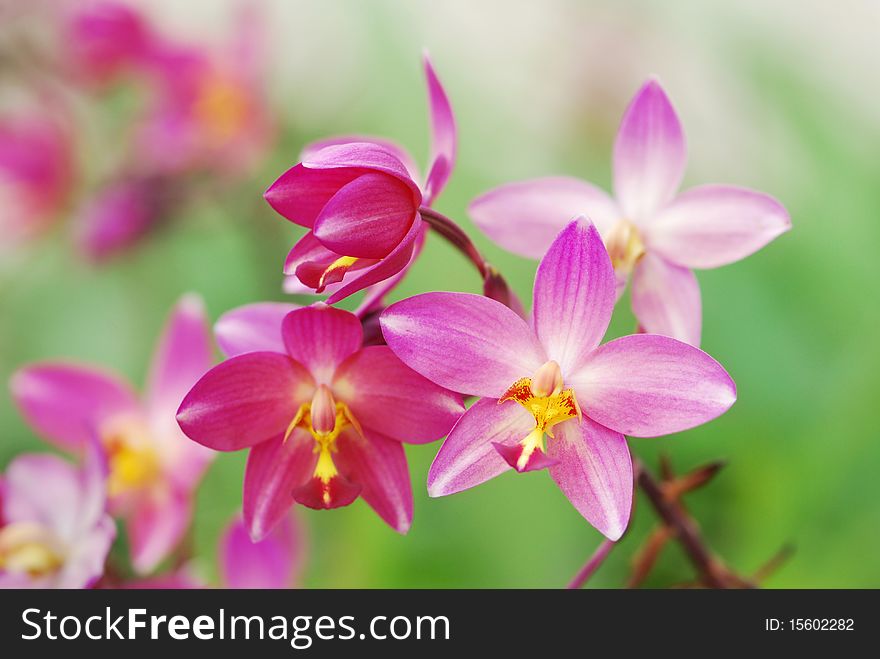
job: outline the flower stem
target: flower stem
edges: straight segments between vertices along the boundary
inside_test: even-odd
[[[485,259],[463,229],[454,221],[433,209],[426,207],[420,207],[419,212],[421,217],[432,229],[465,256],[476,268],[483,281],[483,292],[485,296],[500,302],[520,315],[524,317],[524,310],[521,303],[500,272]]]
[[[616,543],[606,538],[597,548],[584,565],[567,586],[568,589],[580,589],[590,578],[602,564]]]

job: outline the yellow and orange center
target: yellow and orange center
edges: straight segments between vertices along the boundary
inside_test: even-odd
[[[246,91],[235,80],[219,75],[211,75],[206,78],[200,86],[193,110],[197,120],[204,128],[209,139],[217,143],[222,143],[235,137],[245,126],[250,108],[250,102]]]
[[[608,253],[615,271],[622,275],[631,273],[637,262],[645,253],[644,243],[638,230],[634,224],[621,218],[612,228],[606,237],[605,242]]]
[[[162,467],[150,430],[144,421],[134,418],[123,417],[112,420],[102,431],[102,442],[108,457],[108,495],[113,498],[151,487],[161,478]]]
[[[318,459],[313,472],[313,478],[318,479],[323,486],[322,495],[324,504],[329,505],[331,501],[330,481],[340,474],[332,455],[337,452],[336,442],[341,432],[351,426],[359,435],[363,434],[360,426],[347,405],[336,401],[330,388],[322,384],[316,390],[310,403],[303,403],[286,430],[285,442],[297,427],[307,430],[315,441],[314,452],[318,454]]]
[[[551,360],[540,367],[532,377],[521,378],[510,387],[499,400],[499,405],[509,400],[516,401],[534,417],[535,427],[527,436],[520,441],[521,451],[514,466],[520,471],[525,470],[536,450],[544,453],[544,434],[553,439],[553,427],[571,418],[581,418],[581,413],[573,389],[564,389],[562,374],[558,364]]]
[[[66,552],[64,545],[51,530],[40,524],[33,522],[15,522],[0,528],[0,570],[16,573],[25,573],[33,577],[46,576],[55,572],[63,565]]]

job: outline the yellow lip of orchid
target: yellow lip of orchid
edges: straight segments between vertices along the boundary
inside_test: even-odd
[[[103,444],[107,453],[109,472],[107,481],[108,485],[108,495],[112,498],[147,488],[160,481],[162,473],[162,467],[159,455],[155,448],[151,431],[142,419],[127,417],[122,417],[114,420],[104,428],[101,434]]]
[[[522,378],[513,384],[498,401],[498,405],[510,400],[517,402],[535,418],[535,428],[513,448],[495,445],[507,462],[519,471],[526,471],[547,466],[551,463],[544,455],[544,435],[554,439],[553,427],[572,418],[581,419],[581,412],[573,389],[563,389],[563,380],[559,365],[551,360],[542,365],[531,378]]]
[[[616,272],[623,274],[630,274],[637,263],[646,252],[645,246],[638,228],[630,221],[621,218],[609,232],[605,240],[606,247],[613,266]]]
[[[302,404],[285,432],[284,440],[286,441],[297,427],[307,430],[315,441],[314,452],[320,454],[312,475],[321,485],[321,497],[325,506],[329,506],[332,502],[331,481],[341,476],[332,456],[337,450],[336,441],[342,431],[349,426],[353,427],[358,434],[363,436],[362,428],[346,404],[336,401],[329,387],[322,384],[316,389],[311,402]]]
[[[346,272],[359,260],[358,257],[342,256],[331,263],[324,271],[321,275],[316,290],[317,293],[323,292],[327,285],[341,281]]]
[[[15,522],[0,528],[0,570],[6,570],[11,572],[26,573],[33,577],[45,576],[55,572],[63,565],[66,552],[64,545],[55,534],[41,524],[30,522]]]

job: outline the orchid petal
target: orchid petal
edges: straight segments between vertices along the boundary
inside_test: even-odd
[[[349,427],[337,441],[337,452],[334,459],[342,473],[351,481],[361,486],[361,496],[389,526],[403,535],[410,529],[413,513],[413,497],[406,457],[401,443],[366,428],[364,437]]]
[[[192,520],[192,504],[189,493],[172,490],[166,490],[148,495],[139,499],[126,517],[132,564],[136,572],[143,574],[151,572],[166,557],[174,550],[187,531]]]
[[[414,206],[418,208],[422,200],[421,192],[416,182],[411,179],[405,165],[397,158],[395,153],[376,143],[367,142],[347,143],[330,146],[310,154],[302,163],[303,167],[312,170],[330,171],[357,168],[364,174],[366,169],[384,173],[397,178],[410,188]]]
[[[625,217],[637,223],[646,219],[673,197],[683,177],[687,155],[684,134],[675,110],[658,81],[650,79],[637,93],[626,110],[621,123],[614,146],[614,184],[615,194]]]
[[[310,372],[318,384],[329,384],[338,366],[347,358],[361,348],[363,333],[360,322],[356,316],[350,312],[328,306],[320,302],[315,305],[298,309],[289,313],[282,322],[282,336],[288,354]]]
[[[495,444],[513,446],[526,437],[535,427],[535,419],[522,406],[510,401],[500,404],[494,398],[482,398],[472,405],[456,424],[438,452],[430,468],[427,481],[428,493],[432,498],[456,493],[478,485],[510,469],[509,465],[496,449]]]
[[[430,380],[448,389],[468,394],[498,398],[517,380],[532,375],[546,360],[545,353],[531,329],[517,314],[498,302],[474,294],[436,292],[418,295],[393,304],[382,314],[380,321],[387,344],[405,364]]]
[[[311,228],[323,208],[340,188],[364,173],[363,169],[310,169],[298,164],[281,175],[264,193],[264,198],[275,211],[290,221],[304,227]]]
[[[616,280],[613,268],[601,238],[595,227],[587,221],[578,220],[571,223],[560,233],[539,265],[535,281],[533,317],[536,333],[547,352],[548,358],[557,361],[565,375],[569,372],[591,351],[599,344],[609,324],[616,299]]]
[[[157,427],[177,430],[175,414],[183,398],[195,382],[212,366],[212,356],[206,312],[201,298],[195,295],[185,295],[174,308],[163,333],[152,361],[147,390],[147,408]]]
[[[460,396],[431,382],[408,367],[386,346],[373,346],[364,348],[347,359],[337,370],[332,386],[337,396],[349,406],[355,418],[365,427],[375,430],[396,440],[415,443],[430,442],[446,435],[465,410]]]
[[[791,220],[785,208],[771,196],[745,188],[723,185],[704,185],[685,191],[644,225],[645,240],[650,250],[655,251],[674,263],[693,268],[712,268],[735,262],[759,250],[778,236],[791,228]]]
[[[311,160],[317,152],[327,147],[353,143],[373,143],[391,154],[402,163],[413,181],[419,180],[420,176],[419,169],[411,155],[405,148],[390,140],[380,137],[364,135],[343,135],[314,141],[304,146],[299,159],[305,161]]]
[[[644,331],[648,333],[666,335],[699,348],[701,334],[702,314],[699,284],[693,272],[687,268],[676,265],[657,255],[649,252],[640,259],[633,273],[632,304],[634,313]]]
[[[612,541],[618,540],[626,529],[630,516],[633,497],[633,474],[632,463],[626,440],[621,434],[596,423],[586,417],[579,421],[572,419],[555,427],[555,438],[548,442],[548,456],[558,461],[549,468],[550,475],[578,511],[598,530]]]
[[[701,350],[671,338],[652,334],[624,336],[597,348],[582,365],[581,370],[569,379],[584,414],[601,424],[623,434],[640,437],[654,437],[686,430],[715,418],[727,410],[736,400],[736,388],[734,382],[720,364]]]
[[[448,181],[455,163],[457,142],[455,118],[446,93],[426,53],[424,57],[424,64],[428,93],[431,141],[428,171],[425,184],[425,204],[430,205],[440,194]]]
[[[285,514],[272,531],[262,540],[256,543],[251,540],[244,522],[238,517],[227,527],[221,539],[219,562],[222,583],[226,588],[237,589],[283,589],[293,587],[300,562],[302,550],[302,541],[299,528],[293,516]]]
[[[557,235],[575,217],[586,216],[594,221],[600,233],[605,234],[622,216],[616,204],[607,193],[587,182],[568,177],[547,177],[503,185],[483,194],[472,202],[468,208],[468,213],[478,227],[495,242],[509,251],[528,258],[539,259],[545,254]]]
[[[75,451],[96,436],[106,420],[117,415],[138,414],[141,407],[128,385],[110,373],[90,367],[59,363],[41,363],[22,368],[13,375],[10,384],[12,396],[25,419],[36,431],[61,448]]]
[[[360,176],[344,186],[329,200],[315,220],[313,231],[318,241],[332,251],[342,255],[363,258],[383,258],[403,239],[415,217],[416,209],[413,205],[409,189],[399,179],[379,173],[369,172]]]
[[[291,312],[301,307],[288,303],[265,302],[246,305],[232,310],[222,315],[214,325],[214,334],[220,348],[227,357],[231,357],[249,352],[265,351],[282,353],[286,352],[282,338],[281,328],[284,317]]]
[[[254,352],[237,356],[219,364],[205,374],[185,397],[177,414],[177,419],[183,432],[196,442],[219,451],[232,451],[252,446],[284,432],[295,416],[300,405],[310,400],[315,383],[306,369],[286,355],[269,352]]]
[[[301,428],[295,428],[286,441],[282,435],[256,445],[250,450],[244,477],[243,502],[243,517],[253,543],[264,539],[283,518],[294,502],[291,491],[306,482],[312,475],[319,455],[314,451],[315,443],[309,432]]]

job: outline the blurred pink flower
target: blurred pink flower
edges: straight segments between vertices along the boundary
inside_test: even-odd
[[[173,184],[170,179],[158,177],[130,177],[112,182],[99,191],[88,201],[79,218],[78,243],[83,254],[93,261],[102,261],[132,246],[141,240],[163,220],[168,209]]]
[[[70,137],[58,124],[48,118],[32,114],[0,119],[0,230],[4,241],[14,244],[33,237],[43,231],[59,213],[69,196],[73,175],[73,168]]]
[[[350,504],[360,495],[394,529],[404,534],[411,525],[413,500],[403,442],[424,443],[443,437],[464,410],[460,397],[432,383],[402,364],[385,345],[362,348],[363,334],[360,321],[354,314],[320,304],[288,312],[272,332],[271,315],[281,308],[264,305],[246,307],[232,319],[227,316],[218,340],[230,358],[210,370],[188,393],[176,415],[183,431],[194,441],[219,451],[250,450],[244,481],[243,514],[251,539],[262,540],[296,501],[311,508],[328,509]]]
[[[49,362],[30,365],[17,371],[10,380],[13,398],[30,425],[48,440],[63,449],[78,453],[93,434],[98,436],[109,466],[108,490],[112,512],[126,520],[134,568],[141,573],[149,572],[174,549],[190,526],[194,491],[214,453],[187,441],[177,426],[174,415],[186,391],[211,365],[211,351],[203,303],[198,297],[187,295],[175,307],[153,359],[145,400],[139,401],[127,384],[113,374],[91,367]]]
[[[72,67],[75,73],[88,80],[105,83],[119,74],[134,72],[148,59],[157,40],[145,17],[126,4],[108,0],[77,7],[68,15],[63,35],[62,46],[65,50],[66,63]]]
[[[432,464],[427,481],[430,496],[442,496],[471,488],[513,467],[519,472],[548,468],[551,476],[578,511],[605,536],[616,541],[627,527],[632,502],[633,476],[631,459],[624,435],[651,437],[674,433],[705,423],[726,411],[736,399],[735,385],[723,368],[704,351],[662,335],[632,335],[600,345],[615,305],[615,274],[596,227],[584,221],[574,221],[561,232],[540,263],[535,281],[532,326],[499,302],[478,295],[436,292],[419,295],[391,305],[379,319],[388,345],[407,366],[444,388],[481,397],[456,423]]]
[[[605,242],[618,278],[618,294],[622,294],[630,274],[633,278],[632,305],[643,331],[671,336],[696,346],[700,344],[702,319],[700,290],[691,268],[712,268],[731,263],[750,255],[790,228],[790,219],[784,207],[767,194],[729,185],[703,185],[676,195],[684,173],[687,155],[683,131],[674,108],[657,80],[650,80],[641,88],[625,112],[614,147],[614,199],[594,185],[574,178],[554,177],[503,185],[472,201],[469,213],[479,228],[504,248],[526,257],[540,258],[561,228],[576,216],[584,214],[594,220]]]
[[[293,514],[284,515],[266,537],[257,542],[252,542],[243,519],[239,515],[228,525],[220,541],[219,550],[219,564],[222,587],[233,589],[286,589],[298,585],[304,547],[304,541],[301,528]]]
[[[105,560],[117,532],[113,520],[106,513],[105,469],[99,453],[90,442],[82,467],[76,467],[57,456],[45,454],[21,455],[13,460],[0,480],[0,588],[83,588],[91,586],[103,573]]]
[[[305,287],[320,293],[333,284],[338,284],[326,300],[331,304],[365,288],[380,284],[375,295],[379,298],[401,278],[422,244],[425,228],[419,213],[421,207],[431,205],[446,185],[455,161],[456,133],[454,117],[447,96],[426,55],[424,62],[428,88],[431,134],[431,149],[428,172],[422,185],[413,160],[405,150],[390,141],[358,136],[338,137],[312,144],[303,151],[302,161],[279,177],[265,192],[265,199],[279,214],[310,231],[292,248],[285,264],[284,274],[296,276]]]

